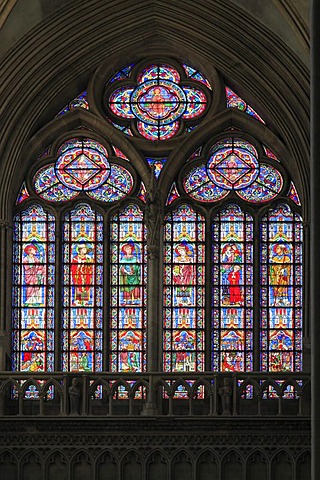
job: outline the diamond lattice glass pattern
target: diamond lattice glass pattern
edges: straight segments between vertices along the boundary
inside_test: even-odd
[[[74,190],[92,190],[98,187],[106,181],[110,173],[110,165],[107,159],[107,152],[104,148],[101,152],[101,144],[98,149],[96,146],[97,142],[90,140],[80,140],[75,142],[66,150],[60,155],[56,163],[56,174],[58,178],[65,186]]]
[[[73,138],[63,143],[57,152],[58,156],[56,163],[52,163],[40,168],[36,173],[34,177],[34,188],[36,193],[42,198],[51,202],[68,201],[78,196],[80,192],[84,192],[90,197],[103,202],[113,202],[121,199],[128,195],[133,187],[133,179],[131,173],[126,169],[120,165],[114,164],[110,164],[108,160],[108,153],[105,147],[99,143],[91,139]],[[118,150],[114,153],[120,152],[123,158],[124,154]]]
[[[214,183],[218,186],[229,190],[233,189],[237,190],[245,188],[255,180],[259,172],[259,165],[257,159],[258,155],[253,146],[241,140],[231,139],[226,139],[223,146],[218,148],[214,146],[209,160],[207,164],[207,169],[208,175]]]

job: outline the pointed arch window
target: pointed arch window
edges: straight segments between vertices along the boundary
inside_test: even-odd
[[[110,228],[111,272],[111,329],[110,362],[111,371],[119,371],[128,372],[145,371],[146,367],[146,282],[147,275],[146,268],[146,232],[143,220],[143,213],[137,205],[130,204],[111,218]]]
[[[279,204],[276,208],[272,209],[262,218],[261,229],[261,283],[262,287],[261,296],[261,370],[266,371],[300,371],[302,367],[302,239],[302,221],[300,215],[293,212],[287,204]]]
[[[29,190],[24,183],[17,204],[21,211],[14,218],[13,355],[13,369],[27,371],[47,371],[60,370],[74,372],[94,372],[109,369],[113,371],[144,371],[146,364],[146,266],[145,243],[146,235],[141,208],[134,204],[127,205],[111,216],[102,214],[101,204],[111,205],[124,199],[133,189],[133,169],[120,150],[80,135],[63,142],[54,153],[54,147],[49,147],[39,160],[45,165],[34,167],[33,181],[28,180]],[[48,205],[53,213],[48,213],[42,205],[32,203],[35,198]],[[106,298],[111,298],[112,306],[110,310],[106,308]],[[25,200],[31,204],[26,210],[22,210]],[[115,157],[116,152],[121,154],[121,158]]]
[[[214,216],[212,227],[212,245],[213,263],[212,280],[213,284],[212,293],[212,368],[216,371],[253,371],[253,218],[242,210],[237,204],[231,204]]]
[[[55,224],[54,217],[39,205],[35,204],[15,216],[14,222],[13,287],[13,370],[32,371],[54,371],[54,306],[55,270]]]
[[[147,371],[147,287],[147,242],[161,235],[149,235],[143,219],[155,197],[161,203],[165,197],[167,203],[159,208],[164,235],[157,246],[160,253],[158,268],[163,260],[163,316],[154,322],[163,325],[162,352],[157,360],[165,372],[186,371],[297,371],[302,369],[302,210],[298,190],[281,156],[247,132],[266,129],[265,119],[208,67],[206,75],[191,66],[173,59],[145,59],[135,64],[126,65],[104,82],[99,81],[89,94],[84,90],[61,111],[55,121],[66,123],[81,108],[81,118],[87,118],[90,129],[82,125],[67,136],[49,140],[51,144],[40,153],[19,191],[15,207],[13,246],[13,366],[14,370],[89,372],[93,371],[132,372]],[[209,137],[210,123],[201,121],[229,115],[237,123]],[[175,169],[174,163],[182,151],[192,152],[165,190],[163,177]],[[119,147],[99,137],[92,120],[95,116],[119,142]],[[203,126],[204,131],[194,135],[190,132]],[[242,131],[238,125],[247,125],[248,131]],[[162,335],[158,332],[155,345]],[[180,152],[180,140],[185,142]]]
[[[205,221],[204,217],[191,208],[189,204],[183,204],[167,216],[165,220],[164,271],[164,371],[203,371],[205,366],[205,315],[204,311],[205,299]]]
[[[103,281],[103,227],[102,216],[98,214],[87,204],[80,204],[65,215],[63,226],[63,277],[62,330],[62,370],[67,371],[102,371],[102,355],[103,293],[102,289]]]
[[[249,140],[236,132],[202,146],[192,155],[172,187],[176,192],[175,198],[168,197],[167,204],[171,208],[185,196],[214,211],[210,225],[212,233],[211,242],[212,255],[210,259],[207,251],[206,264],[212,261],[212,273],[210,278],[211,318],[211,368],[215,371],[300,371],[302,366],[302,219],[296,208],[300,203],[295,187],[279,159],[268,149],[255,140]],[[265,213],[265,203],[277,201],[276,206]],[[285,195],[289,200],[283,202]]]

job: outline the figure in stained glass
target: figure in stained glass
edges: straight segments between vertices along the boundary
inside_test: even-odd
[[[21,361],[21,370],[26,371],[36,372],[39,371],[44,371],[44,367],[43,354],[37,353],[26,352],[22,352]]]
[[[227,243],[229,244],[225,244],[222,248],[222,262],[225,263],[234,263],[241,262],[242,258],[242,250],[240,245],[235,243]]]
[[[272,254],[270,268],[270,284],[274,287],[272,288],[273,298],[273,305],[277,306],[286,305],[290,305],[289,291],[288,287],[290,283],[291,265],[291,250],[289,245],[281,243],[271,244],[272,250]]]
[[[120,371],[137,371],[141,368],[140,364],[140,360],[139,351],[141,348],[141,332],[132,330],[127,331],[119,331],[119,337],[120,351],[119,355]]]
[[[240,279],[240,272],[241,268],[240,265],[234,265],[228,274],[229,290],[229,298],[230,304],[241,304],[243,301],[243,297],[241,288],[239,287]]]
[[[232,355],[228,352],[222,354],[222,358],[221,371],[235,371],[235,366],[234,368]]]
[[[32,351],[43,350],[44,346],[43,337],[43,332],[41,336],[39,332],[33,331],[29,332],[28,330],[21,335],[21,340],[22,350],[27,351]]]
[[[42,256],[40,255],[41,249],[40,245],[34,244],[28,244],[24,249],[24,255],[22,260],[24,275],[24,280],[26,287],[24,291],[25,294],[24,299],[24,305],[29,306],[39,306],[44,305],[44,289],[45,269],[45,265],[41,262],[43,262]]]
[[[204,275],[205,271],[204,262],[204,218],[198,214],[188,205],[182,205],[168,215],[165,227],[165,290],[164,290],[166,306],[164,313],[164,371],[200,371],[204,369]]]
[[[123,295],[122,302],[124,304],[140,304],[141,300],[140,283],[141,282],[140,267],[137,263],[139,256],[139,249],[138,245],[131,241],[121,246],[120,267],[120,282],[122,294]]]
[[[143,222],[143,213],[136,205],[130,204],[113,217],[111,227],[111,244],[112,258],[111,293],[112,297],[110,359],[111,371],[125,371],[129,372],[144,371],[146,362],[145,353],[145,328],[146,314],[145,310],[146,290],[145,247],[144,242],[145,228]]]
[[[161,87],[151,87],[144,97],[146,102],[144,105],[142,100],[140,103],[142,110],[146,111],[151,117],[156,118],[161,118],[165,115],[166,111],[165,98],[162,94],[162,88],[164,91],[164,87],[160,88]]]
[[[190,286],[194,284],[194,267],[189,263],[192,263],[194,254],[193,248],[191,244],[186,242],[182,242],[176,246],[175,251],[175,257],[174,262],[177,264],[173,266],[172,277],[174,285],[177,285],[176,292],[177,300],[177,304],[182,306],[185,305],[192,305],[192,287]]]
[[[240,244],[236,243],[228,243],[223,245],[222,243],[221,258],[223,265],[221,265],[222,292],[223,298],[223,305],[242,304],[243,302],[243,293],[240,286],[242,273],[241,267],[238,263],[242,263],[242,248]],[[226,238],[235,239],[234,226],[230,226],[230,231],[226,236]]]
[[[87,305],[91,303],[91,293],[93,281],[93,266],[92,259],[90,255],[92,249],[88,245],[84,244],[79,244],[75,246],[77,254],[72,258],[71,273],[74,287],[73,294],[73,305]]]
[[[292,212],[288,205],[281,204],[275,209],[268,212],[261,227],[261,236],[263,241],[261,258],[262,258],[261,280],[264,285],[268,285],[268,290],[264,291],[261,298],[262,315],[261,324],[261,364],[264,371],[298,371],[302,369],[301,358],[301,320],[302,312],[301,307],[302,299],[301,280],[302,272],[300,255],[302,234],[302,224],[300,216]]]
[[[81,330],[71,334],[71,344],[70,346],[71,350],[82,351],[89,351],[93,349],[92,338],[92,334],[89,333]]]
[[[106,99],[110,109],[117,116],[128,120],[135,119],[138,132],[145,138],[149,140],[166,140],[173,137],[179,131],[181,119],[187,122],[200,116],[206,111],[208,102],[209,92],[204,92],[202,88],[205,84],[204,91],[211,86],[201,78],[202,87],[188,86],[188,80],[184,79],[183,85],[179,85],[181,80],[180,75],[176,69],[167,65],[158,65],[150,64],[136,76],[136,85],[119,86],[120,77],[115,78],[114,86]],[[126,131],[124,128],[112,122],[116,127]],[[189,126],[184,126],[184,132],[188,131]]]

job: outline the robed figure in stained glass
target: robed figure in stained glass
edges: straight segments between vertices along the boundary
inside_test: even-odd
[[[232,243],[227,243],[222,247],[221,254],[221,259],[223,264],[221,268],[222,289],[223,295],[223,305],[243,305],[243,292],[241,287],[239,286],[241,282],[241,267],[238,263],[242,261],[242,248],[240,244]]]
[[[286,244],[278,243],[272,246],[272,255],[270,269],[270,284],[274,287],[272,288],[273,298],[273,304],[276,306],[282,306],[289,305],[290,303],[288,286],[290,282],[291,267],[290,262],[291,264],[290,247]]]
[[[231,304],[242,304],[243,300],[243,296],[242,293],[240,285],[239,287],[241,273],[240,275],[241,266],[236,264],[228,274],[229,290],[230,305]]]
[[[91,250],[86,244],[79,244],[76,248],[78,254],[74,256],[72,260],[71,271],[72,279],[74,287],[74,294],[73,301],[74,305],[89,305],[90,301],[90,297],[93,281],[93,268],[92,259],[89,254],[90,254]]]
[[[137,264],[139,251],[137,246],[134,242],[130,241],[124,244],[121,248],[120,282],[121,288],[123,295],[122,301],[124,305],[129,304],[139,304],[141,300],[140,283],[141,283],[140,274],[140,265]]]
[[[41,263],[40,256],[39,247],[35,244],[30,244],[25,247],[24,252],[25,254],[22,261],[23,263],[24,278],[24,282],[26,286],[25,291],[25,298],[24,305],[37,306],[44,305],[43,293],[44,287],[45,265]]]
[[[194,274],[193,265],[189,264],[193,261],[193,255],[194,255],[192,246],[186,242],[182,242],[176,246],[175,251],[175,263],[179,263],[173,267],[173,283],[178,286],[176,290],[177,300],[176,298],[177,305],[183,306],[184,305],[191,305],[192,289],[191,285],[193,284],[194,280]]]
[[[141,108],[146,111],[153,118],[163,118],[166,112],[165,103],[164,105],[165,99],[162,93],[160,87],[153,87],[148,91],[147,98],[148,96],[148,101],[144,106],[141,102]]]

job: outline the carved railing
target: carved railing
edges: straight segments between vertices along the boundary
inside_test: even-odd
[[[191,416],[230,416],[231,418],[241,416],[310,416],[310,375],[306,373],[215,373],[210,372],[198,373],[187,372],[167,373],[119,373],[115,374],[107,372],[93,373],[26,373],[0,372],[0,416],[105,416]]]

